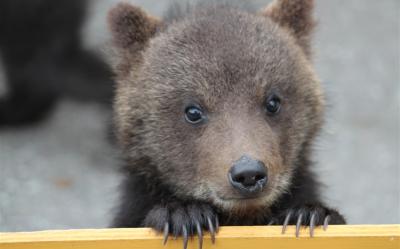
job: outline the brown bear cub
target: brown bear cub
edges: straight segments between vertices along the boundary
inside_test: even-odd
[[[311,237],[316,225],[341,224],[346,222],[338,212],[324,205],[318,194],[318,184],[310,169],[310,158],[313,142],[320,129],[323,120],[324,100],[320,84],[311,64],[310,38],[314,25],[312,0],[277,0],[259,12],[253,13],[226,3],[222,4],[211,2],[194,4],[184,11],[172,11],[170,16],[163,21],[150,16],[137,7],[121,3],[109,13],[109,22],[118,59],[115,66],[118,84],[115,105],[117,135],[126,159],[126,175],[121,203],[113,227],[132,227],[149,226],[165,234],[165,242],[170,234],[183,237],[186,248],[189,236],[197,234],[201,248],[203,230],[210,231],[213,240],[219,225],[283,225],[283,232],[288,224],[296,224],[298,236],[300,226],[310,226]]]

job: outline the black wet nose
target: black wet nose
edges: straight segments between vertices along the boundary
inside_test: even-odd
[[[242,156],[239,160],[234,163],[229,172],[228,175],[229,180],[232,186],[237,190],[244,196],[251,196],[260,193],[267,182],[267,172],[264,163],[260,161],[252,159],[248,156]]]

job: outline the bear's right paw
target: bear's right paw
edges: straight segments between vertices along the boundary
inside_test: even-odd
[[[147,215],[144,222],[145,226],[151,227],[160,232],[163,232],[164,236],[164,244],[167,242],[169,234],[173,235],[175,238],[182,235],[184,244],[183,245],[184,249],[188,248],[187,247],[189,236],[198,235],[199,243],[199,249],[202,249],[203,237],[203,230],[210,232],[212,243],[215,243],[215,234],[218,230],[219,225],[218,218],[212,207],[210,205],[197,203],[193,204],[184,205],[177,203],[170,203],[166,205],[160,205],[153,208]]]

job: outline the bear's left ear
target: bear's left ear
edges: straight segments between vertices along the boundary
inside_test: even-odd
[[[311,35],[316,23],[313,14],[314,4],[314,0],[275,0],[265,8],[262,12],[263,15],[270,18],[282,27],[287,29],[296,38],[297,42],[303,49],[306,55],[309,57],[311,56]]]
[[[109,25],[112,35],[114,45],[119,49],[123,50],[132,51],[138,50],[142,49],[147,42],[156,32],[161,23],[158,19],[150,16],[144,11],[140,8],[126,3],[120,3],[110,11],[108,15],[108,19]]]

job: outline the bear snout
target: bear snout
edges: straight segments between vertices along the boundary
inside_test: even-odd
[[[263,162],[254,159],[244,154],[240,159],[236,161],[230,169],[228,173],[228,178],[231,186],[243,196],[248,198],[253,197],[260,193],[263,189],[266,184],[268,179],[267,172],[266,168]]]

